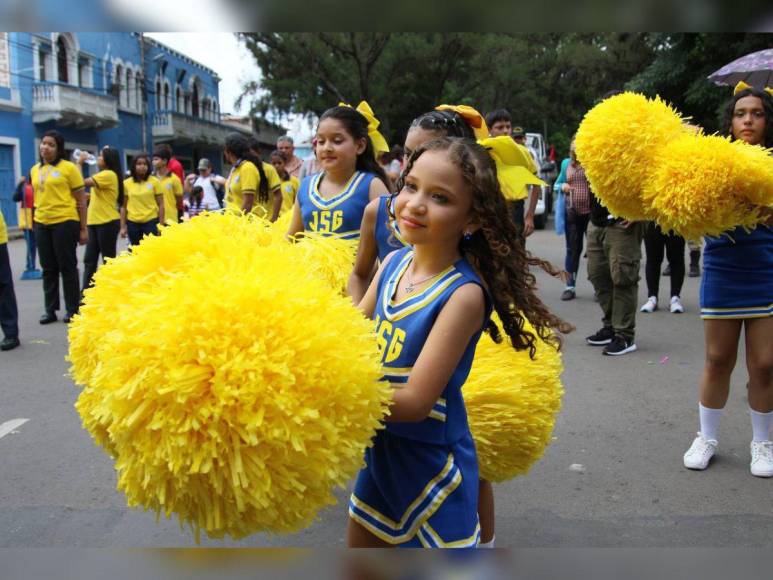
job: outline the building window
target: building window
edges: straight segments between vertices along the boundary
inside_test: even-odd
[[[43,81],[47,81],[46,68],[46,62],[48,55],[41,45],[38,49],[38,80]]]
[[[199,94],[197,85],[194,82],[192,89],[192,103],[191,112],[194,117],[199,117]]]
[[[125,95],[123,87],[124,78],[123,73],[123,68],[121,65],[117,65],[114,80],[114,84],[117,85],[118,101],[119,106],[123,107],[125,103],[124,102],[124,97]]]
[[[165,111],[170,109],[170,104],[169,100],[170,96],[170,86],[167,82],[164,85],[164,107]]]
[[[68,59],[69,57],[66,43],[63,37],[60,35],[57,40],[57,56],[58,78],[59,82],[65,83],[69,83],[68,66]]]
[[[135,71],[135,94],[136,108],[138,112],[142,112],[143,102],[143,95],[142,91],[143,85],[141,75],[139,71]]]
[[[182,97],[182,93],[180,88],[179,85],[176,89],[176,111],[179,112],[184,113],[184,103]]]
[[[156,91],[155,98],[156,110],[160,110],[161,108],[161,93],[162,91],[161,84],[160,80],[157,80],[155,87],[155,93]]]
[[[126,97],[125,101],[126,107],[130,109],[134,108],[133,98],[134,96],[134,78],[131,70],[127,67],[125,72],[126,78],[124,85],[126,92]]]

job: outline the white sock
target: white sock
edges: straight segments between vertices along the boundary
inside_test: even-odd
[[[700,431],[704,438],[710,440],[717,440],[718,428],[724,409],[714,409],[705,407],[699,403]]]
[[[478,546],[479,549],[491,549],[495,548],[495,536],[493,536],[491,540],[488,542],[480,542]]]
[[[753,442],[767,441],[770,440],[770,433],[771,425],[773,422],[773,411],[766,413],[759,412],[749,408],[752,423],[753,433]]]

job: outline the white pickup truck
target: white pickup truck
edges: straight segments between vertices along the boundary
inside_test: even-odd
[[[526,140],[525,144],[532,154],[539,169],[538,176],[549,185],[541,186],[541,193],[535,209],[534,223],[535,229],[544,229],[548,215],[552,207],[552,191],[551,184],[555,176],[556,164],[547,158],[547,153],[546,146],[543,135],[539,133],[526,133]]]

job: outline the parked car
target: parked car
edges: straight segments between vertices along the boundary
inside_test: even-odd
[[[541,187],[540,195],[535,209],[534,222],[535,229],[544,229],[549,214],[552,208],[552,189],[551,185],[555,177],[556,164],[547,158],[547,152],[544,137],[538,133],[526,133],[526,146],[532,154],[539,169],[538,176],[548,184]]]

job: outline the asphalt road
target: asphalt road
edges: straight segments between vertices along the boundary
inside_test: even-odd
[[[584,337],[599,329],[601,313],[585,275],[584,259],[576,301],[560,302],[561,283],[538,273],[541,296],[551,308],[578,327],[565,343],[564,400],[551,447],[528,475],[496,487],[497,545],[503,547],[623,547],[764,546],[773,544],[773,481],[751,477],[748,464],[751,433],[744,386],[747,377],[742,351],[732,382],[732,392],[720,433],[719,453],[708,472],[690,472],[681,466],[681,457],[697,431],[697,386],[703,359],[702,325],[697,313],[698,279],[687,277],[682,295],[687,312],[678,316],[662,311],[637,317],[637,352],[623,357],[603,357],[600,349],[585,345]],[[116,479],[110,458],[92,443],[73,407],[79,391],[66,376],[66,326],[61,322],[43,327],[36,322],[43,308],[40,281],[17,281],[24,264],[24,241],[19,239],[9,244],[19,301],[22,347],[0,355],[0,429],[14,419],[29,419],[0,439],[0,548],[39,547],[167,547],[195,545],[192,535],[173,520],[155,521],[154,514],[127,508],[122,494],[115,490]],[[323,512],[314,526],[293,536],[254,536],[240,542],[203,540],[209,546],[344,546],[347,492],[339,491],[340,504]],[[563,259],[563,239],[546,229],[528,239],[530,251],[559,265]],[[661,300],[667,299],[668,280],[662,279]],[[642,280],[639,297],[646,298]]]

